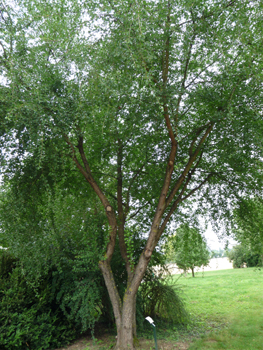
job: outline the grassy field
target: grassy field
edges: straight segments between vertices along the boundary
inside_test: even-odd
[[[178,282],[182,287],[184,291],[184,296],[187,307],[196,323],[199,327],[201,333],[202,327],[205,332],[200,339],[196,340],[190,345],[189,350],[213,349],[242,350],[250,350],[263,349],[263,270],[257,270],[253,268],[239,269],[215,271],[200,273],[194,278],[188,277],[182,277]]]

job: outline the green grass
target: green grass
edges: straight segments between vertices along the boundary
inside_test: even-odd
[[[198,273],[195,278],[189,277],[182,277],[178,282],[182,287],[184,291],[184,297],[187,308],[191,314],[194,324],[193,328],[201,337],[193,342],[189,350],[213,349],[242,350],[250,350],[263,349],[263,270],[257,270],[253,268],[243,269],[226,270]]]

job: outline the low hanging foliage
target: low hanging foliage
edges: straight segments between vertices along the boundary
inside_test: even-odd
[[[144,314],[146,316],[150,316],[154,318],[158,317],[163,320],[170,322],[174,324],[187,324],[189,321],[189,316],[181,297],[180,287],[175,284],[170,284],[168,279],[163,276],[164,270],[163,272],[156,277],[154,273],[146,274],[146,278],[139,291],[139,294],[142,301]]]
[[[175,324],[186,324],[188,321],[188,314],[182,301],[179,295],[179,291],[177,287],[170,285],[164,283],[159,281],[159,282],[148,287],[149,289],[146,288],[147,297],[145,293],[143,296],[144,311],[145,315],[149,315],[152,317],[157,317],[166,320]]]

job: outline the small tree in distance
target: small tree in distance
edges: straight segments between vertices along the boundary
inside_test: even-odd
[[[207,245],[205,240],[200,233],[198,228],[190,227],[187,223],[178,228],[175,235],[168,240],[167,245],[166,253],[167,253],[168,260],[175,262],[177,266],[185,271],[191,269],[193,278],[195,277],[194,272],[195,267],[207,266],[209,262],[209,256],[210,254],[207,248]]]

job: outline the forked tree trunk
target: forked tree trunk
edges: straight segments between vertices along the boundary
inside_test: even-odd
[[[137,286],[131,290],[131,288],[127,288],[124,296],[123,301],[121,301],[116,287],[113,275],[111,269],[109,265],[106,261],[101,261],[99,266],[103,274],[104,279],[109,295],[112,305],[114,313],[117,331],[117,337],[116,350],[134,349],[134,340],[136,337],[136,295],[138,288]]]

